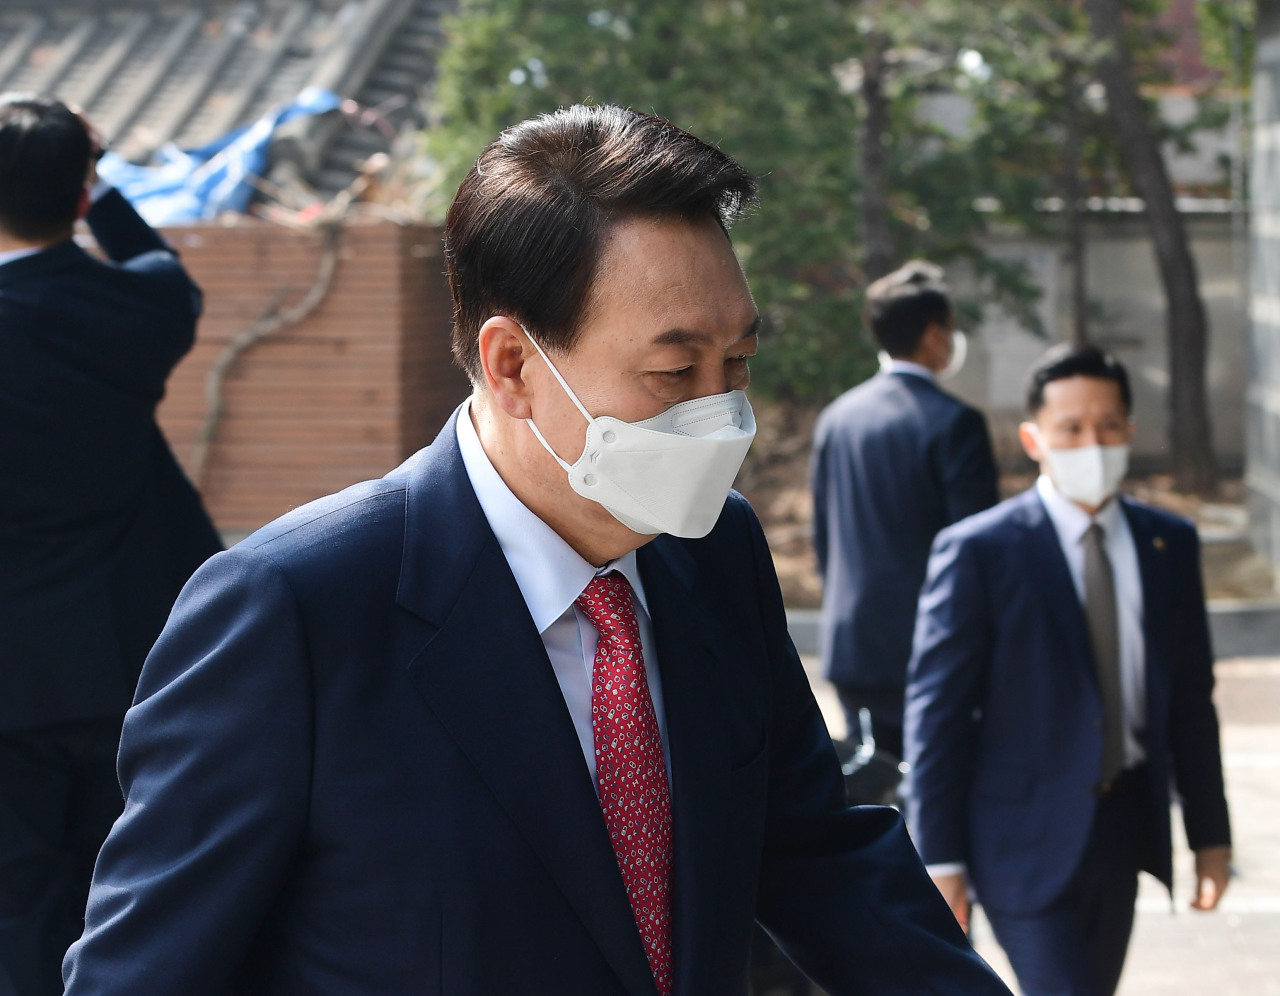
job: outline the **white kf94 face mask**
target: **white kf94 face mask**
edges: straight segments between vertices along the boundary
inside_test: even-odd
[[[653,417],[633,424],[610,416],[592,417],[533,337],[528,336],[565,392],[588,422],[584,450],[572,465],[559,457],[530,418],[526,420],[538,440],[567,473],[573,491],[603,506],[620,522],[639,534],[666,534],[684,538],[700,538],[711,531],[719,517],[733,483],[757,430],[754,415],[744,393],[738,390],[679,403]]]
[[[1128,468],[1130,449],[1129,445],[1093,446],[1064,449],[1052,449],[1042,446],[1049,468],[1049,476],[1060,492],[1071,501],[1094,508],[1100,507],[1115,493]]]

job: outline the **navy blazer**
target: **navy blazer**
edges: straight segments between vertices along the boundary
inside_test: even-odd
[[[900,696],[910,655],[917,598],[925,575],[931,541],[942,528],[997,503],[997,472],[983,414],[941,390],[932,380],[910,374],[882,373],[842,395],[823,412],[815,426],[812,483],[814,502],[814,544],[824,588],[819,644],[828,677],[838,684],[892,690]]]
[[[908,819],[926,863],[966,862],[979,899],[991,908],[1013,913],[1035,912],[1059,896],[1080,861],[1092,823],[1102,751],[1102,709],[1082,607],[1056,531],[1034,487],[991,510],[948,529],[938,536],[921,598],[907,692],[906,751],[911,768],[906,789]],[[1221,767],[1218,722],[1211,696],[1214,680],[1196,531],[1185,519],[1121,498],[1137,549],[1143,593],[1147,710],[1145,742],[1150,768],[1150,825],[1156,832],[1145,844],[1143,867],[1171,887],[1170,781],[1180,794],[1188,841],[1192,848],[1230,844],[1230,834]]]
[[[159,430],[154,417],[170,371],[192,345],[201,296],[172,251],[117,191],[110,191],[93,206],[86,219],[110,262],[95,259],[70,240],[0,267],[0,601],[0,729],[26,728],[95,717],[122,716],[130,703],[139,670],[180,589],[201,562],[221,548],[217,534]]]
[[[467,478],[451,423],[435,442],[389,475],[296,510],[205,565],[189,583],[144,669],[135,705],[126,718],[119,765],[128,804],[98,858],[84,935],[63,966],[70,996],[236,994],[654,994],[654,987],[581,749],[542,642]],[[694,542],[660,536],[638,552],[658,649],[670,742],[674,827],[673,946],[677,994],[745,993],[752,920],[756,915],[829,992],[1005,993],[969,947],[925,874],[896,812],[878,808],[844,810],[842,779],[822,721],[791,643],[768,548],[747,503],[734,495],[712,534]]]

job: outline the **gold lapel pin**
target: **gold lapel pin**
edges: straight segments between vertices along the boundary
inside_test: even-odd
[[[1160,536],[1155,536],[1153,539],[1153,545],[1156,550],[1164,552],[1166,545],[1164,538]]]

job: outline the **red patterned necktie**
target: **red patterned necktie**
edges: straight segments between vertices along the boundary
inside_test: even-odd
[[[600,801],[608,832],[654,979],[661,996],[670,996],[673,985],[669,901],[672,854],[671,807],[661,738],[649,690],[630,584],[621,574],[614,572],[594,578],[575,602],[600,633],[592,673],[592,721]]]

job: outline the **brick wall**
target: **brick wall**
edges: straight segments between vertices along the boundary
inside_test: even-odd
[[[342,232],[337,267],[328,295],[309,317],[242,352],[223,382],[224,413],[207,460],[202,489],[205,502],[220,529],[233,534],[251,530],[295,506],[360,480],[381,476],[431,439],[468,389],[465,379],[452,364],[449,352],[450,307],[438,229],[370,221],[350,223]],[[285,308],[301,299],[314,284],[323,250],[323,236],[247,220],[237,225],[172,229],[166,233],[206,295],[195,347],[173,373],[158,418],[189,474],[206,408],[205,377],[214,361],[235,336],[252,325],[273,304]]]

